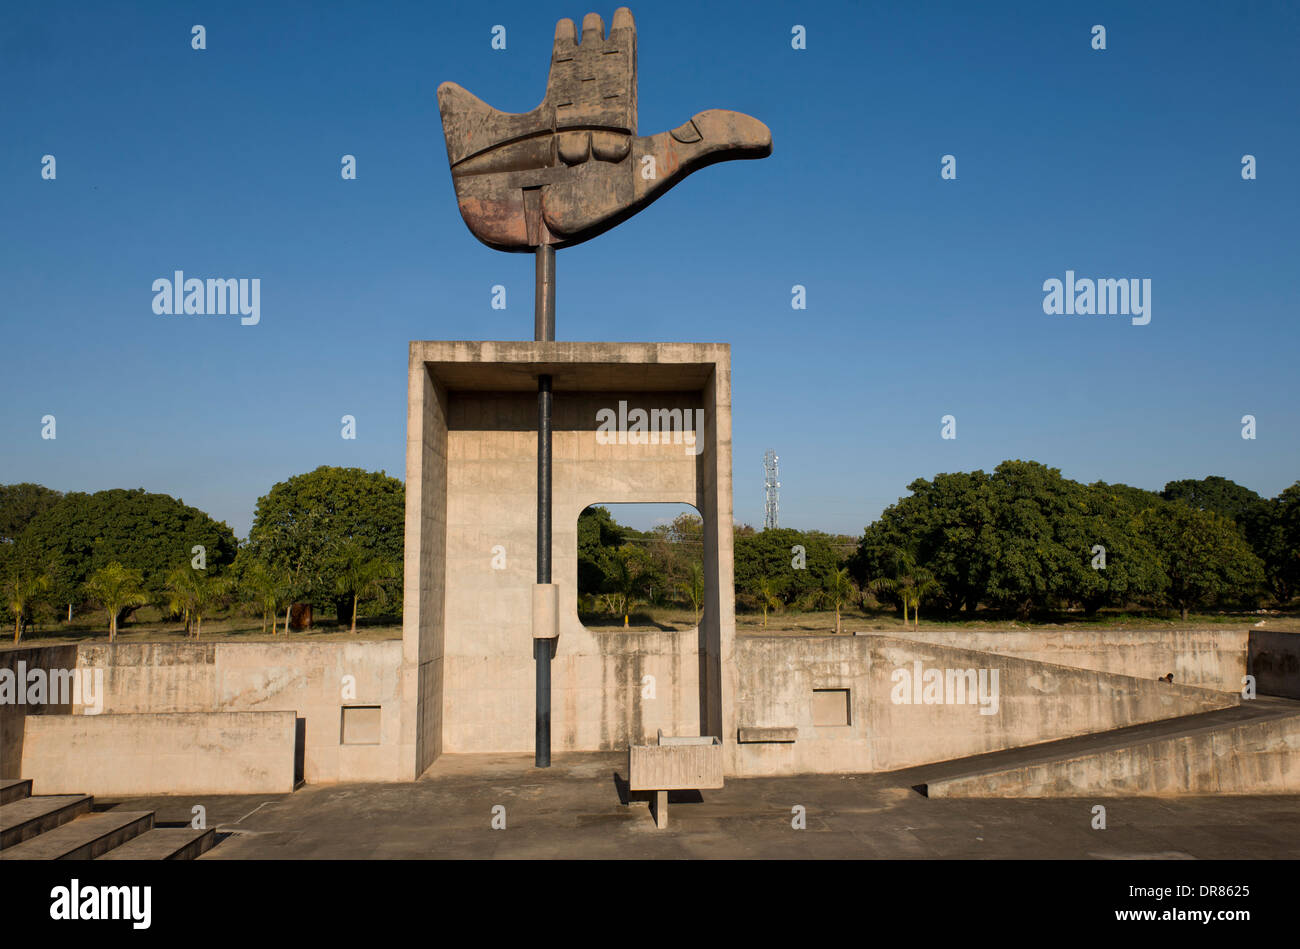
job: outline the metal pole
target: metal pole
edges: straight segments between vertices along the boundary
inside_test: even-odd
[[[552,512],[552,413],[553,409],[552,376],[543,374],[538,379],[537,560],[537,584],[551,584]],[[550,767],[551,680],[550,669],[552,639],[534,639],[535,677],[535,767]],[[535,262],[535,341],[555,341],[555,251],[551,245],[537,246]]]

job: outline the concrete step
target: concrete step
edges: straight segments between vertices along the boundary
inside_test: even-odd
[[[32,783],[31,779],[9,778],[0,779],[0,806],[23,798],[30,797],[31,793]]]
[[[151,830],[154,818],[154,811],[126,811],[114,809],[80,817],[0,852],[0,860],[30,860],[93,859]]]
[[[97,859],[106,860],[193,860],[216,844],[215,829],[209,828],[200,830],[188,827],[172,828],[153,828],[104,854]]]
[[[1300,701],[1270,697],[1244,702],[1242,706],[944,763],[916,770],[928,797],[1056,797],[1224,794],[1284,794],[1300,792]]]
[[[46,795],[26,797],[0,806],[0,850],[6,849],[59,826],[89,812],[93,802],[93,796],[78,794],[63,795]]]

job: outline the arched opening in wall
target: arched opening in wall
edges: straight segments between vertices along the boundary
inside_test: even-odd
[[[577,529],[577,611],[581,622],[590,629],[613,629],[674,631],[695,629],[703,617],[705,589],[703,520],[698,510],[689,504],[611,503],[591,505],[579,514]]]

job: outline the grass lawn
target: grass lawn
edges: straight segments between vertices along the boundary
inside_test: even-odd
[[[20,646],[37,646],[108,642],[108,616],[105,610],[77,614],[71,622],[45,620],[34,629],[30,626],[21,638]],[[389,617],[359,619],[356,636],[349,633],[349,623],[337,623],[333,617],[314,620],[311,629],[289,631],[286,639],[296,642],[318,642],[398,639],[403,635],[400,619]],[[200,642],[286,642],[281,614],[276,637],[264,631],[260,617],[220,614],[203,620]],[[165,621],[156,607],[146,607],[136,611],[126,623],[120,624],[116,641],[121,643],[160,642],[195,642],[193,635],[187,638],[183,621]],[[12,647],[12,627],[0,640],[0,647]]]
[[[1109,629],[1130,629],[1251,628],[1262,622],[1265,629],[1300,632],[1300,612],[1281,612],[1277,611],[1191,614],[1185,622],[1175,613],[1167,614],[1102,611],[1090,618],[1082,613],[1054,615],[1026,622],[994,616],[958,620],[921,616],[918,629],[1020,630]],[[832,611],[797,611],[769,612],[765,628],[762,613],[737,610],[736,629],[741,633],[834,634],[836,617]],[[841,629],[846,635],[855,631],[900,632],[913,627],[910,623],[904,626],[900,611],[867,611],[853,609],[841,611]],[[696,624],[694,611],[668,608],[640,608],[630,618],[630,630],[681,630],[693,628]],[[623,629],[623,618],[605,614],[581,614],[580,618],[586,627],[597,630]]]

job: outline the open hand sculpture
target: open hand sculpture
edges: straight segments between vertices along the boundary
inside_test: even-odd
[[[741,113],[717,109],[700,112],[678,128],[647,137],[637,136],[636,26],[628,8],[617,9],[607,38],[602,18],[593,12],[584,16],[580,42],[572,19],[558,21],[545,99],[533,111],[517,114],[497,111],[455,83],[442,83],[438,96],[451,171],[461,214],[472,233],[487,245],[503,251],[529,251],[540,246],[569,247],[596,236],[647,206],[688,174],[708,165],[725,160],[763,158],[771,153],[771,133],[762,122]]]

